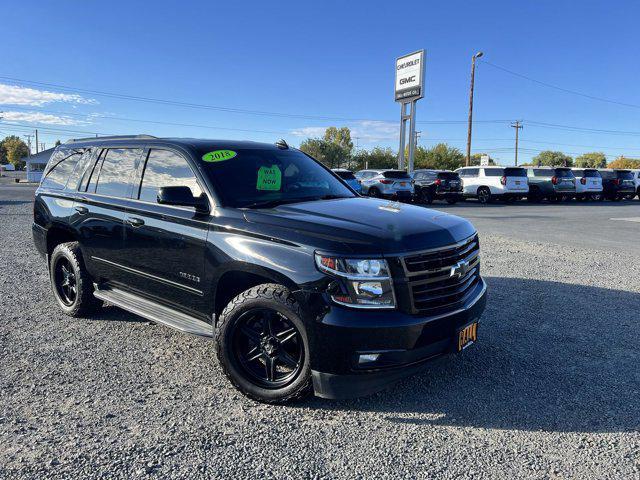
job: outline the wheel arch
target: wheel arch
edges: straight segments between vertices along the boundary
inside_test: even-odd
[[[214,280],[213,285],[213,312],[216,323],[219,315],[228,303],[239,294],[248,289],[261,284],[268,283],[276,283],[284,286],[293,292],[299,289],[298,285],[291,279],[285,275],[277,271],[270,269],[242,263],[235,263],[222,270]]]
[[[62,243],[70,242],[79,240],[76,234],[69,226],[54,224],[47,229],[46,238],[46,253],[49,258],[51,254],[56,246]]]

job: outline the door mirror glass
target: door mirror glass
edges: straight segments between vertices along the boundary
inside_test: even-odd
[[[195,197],[188,186],[168,186],[159,188],[157,195],[157,202],[160,204],[176,206],[194,207],[199,211],[208,211],[209,209],[208,203],[206,197],[202,195]]]

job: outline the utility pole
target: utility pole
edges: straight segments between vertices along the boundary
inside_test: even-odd
[[[38,133],[38,132],[37,128],[35,131],[35,138],[36,154],[39,153]]]
[[[475,68],[475,64],[476,58],[479,58],[483,56],[483,52],[479,51],[472,57],[471,72],[469,102],[468,127],[467,145],[466,160],[466,166],[470,165],[471,148],[472,126],[473,103],[474,87]]]
[[[515,166],[519,165],[518,164],[518,136],[519,130],[523,128],[523,127],[520,121],[517,121],[511,124],[511,128],[515,128]]]
[[[29,156],[31,156],[31,139],[33,135],[31,134],[27,134],[29,135],[23,135],[23,137],[27,139],[27,143],[29,152]]]

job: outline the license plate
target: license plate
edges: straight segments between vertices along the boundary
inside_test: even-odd
[[[406,182],[400,182],[400,186],[404,187],[405,185],[406,187]]]
[[[468,325],[458,332],[458,351],[461,351],[470,345],[474,343],[477,339],[477,330],[478,322],[473,323]]]
[[[515,181],[516,186],[517,185],[520,185],[522,183],[519,181]]]

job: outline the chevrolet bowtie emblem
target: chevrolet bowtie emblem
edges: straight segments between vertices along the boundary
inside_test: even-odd
[[[469,264],[466,260],[461,260],[456,264],[451,267],[450,276],[451,277],[463,278],[468,272],[470,268],[469,269]]]

